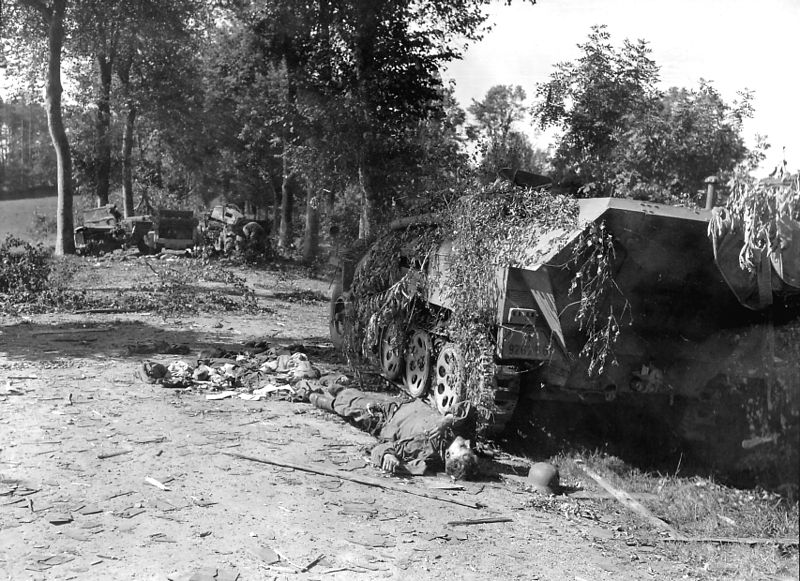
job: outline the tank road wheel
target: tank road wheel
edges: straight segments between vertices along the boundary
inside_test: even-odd
[[[436,407],[441,414],[447,414],[452,407],[462,399],[464,365],[463,356],[460,348],[452,343],[446,343],[441,349],[436,362],[434,391],[433,396]]]
[[[329,328],[331,341],[337,350],[343,350],[345,341],[348,329],[346,321],[347,311],[347,295],[343,293],[341,284],[336,284],[333,288],[331,296],[329,323]]]
[[[409,394],[416,398],[423,396],[427,390],[430,378],[431,366],[432,342],[430,335],[425,331],[417,329],[411,336],[406,352],[404,385]]]
[[[399,327],[396,323],[392,323],[382,330],[379,347],[381,371],[388,380],[393,381],[397,380],[403,372],[403,337]]]

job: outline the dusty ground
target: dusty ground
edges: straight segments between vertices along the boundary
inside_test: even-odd
[[[9,579],[270,579],[548,579],[554,580],[740,578],[736,571],[711,571],[701,556],[681,558],[649,528],[635,524],[612,500],[545,500],[524,487],[525,460],[500,454],[495,467],[504,478],[464,484],[463,490],[447,490],[445,477],[402,479],[386,476],[365,464],[363,450],[373,439],[333,416],[304,403],[281,401],[207,400],[205,392],[181,392],[146,383],[137,375],[145,358],[166,362],[183,357],[168,355],[129,355],[129,346],[157,340],[189,346],[193,356],[212,345],[240,348],[250,339],[308,346],[312,362],[323,370],[347,370],[327,346],[327,306],[324,302],[292,303],[275,299],[275,292],[307,289],[326,292],[329,284],[324,280],[281,281],[272,276],[258,282],[259,302],[275,311],[259,317],[228,314],[164,319],[152,314],[101,314],[4,317],[0,331],[0,519],[0,578]],[[376,478],[410,489],[485,507],[479,509],[232,457],[230,452]],[[511,522],[456,526],[450,521],[506,516]],[[762,578],[793,578],[796,572],[772,567]],[[148,477],[166,486],[166,491],[147,481]]]

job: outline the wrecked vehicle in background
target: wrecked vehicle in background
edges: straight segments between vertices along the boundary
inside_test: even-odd
[[[397,274],[390,283],[411,275],[425,281],[412,308],[389,323],[374,314],[394,298],[385,293],[361,297],[354,281],[369,275],[372,247],[345,255],[330,306],[331,341],[341,348],[352,347],[375,362],[384,377],[415,397],[428,397],[442,414],[464,398],[485,407],[484,422],[489,431],[501,432],[509,422],[519,399],[600,403],[647,399],[653,413],[679,417],[675,428],[681,437],[721,465],[750,445],[796,436],[800,401],[798,359],[792,355],[800,340],[800,222],[793,223],[795,245],[763,259],[755,275],[742,271],[736,259],[743,243],[735,229],[719,230],[709,242],[709,222],[714,220],[712,210],[683,208],[619,198],[576,199],[579,215],[575,227],[542,231],[525,251],[533,259],[524,267],[494,263],[495,282],[488,297],[494,309],[494,321],[483,342],[483,352],[466,356],[466,349],[447,334],[447,321],[456,307],[450,272],[459,253],[452,240],[441,240],[427,256],[404,251],[394,257]],[[586,325],[583,296],[575,291],[591,273],[576,256],[593,252],[609,271],[612,290],[603,296],[599,311],[609,317],[607,326],[593,329],[614,351],[607,363],[598,365],[586,349],[594,339]],[[387,237],[422,236],[441,222],[436,214],[396,220]],[[477,367],[483,384],[478,391],[467,389],[464,370]],[[599,232],[609,248],[586,248],[587,231]],[[749,417],[735,428],[729,417],[744,413]],[[795,342],[791,333],[775,334],[786,325],[797,328]],[[739,437],[732,446],[721,441],[728,436]],[[755,409],[764,411],[760,422]]]
[[[147,235],[146,244],[153,252],[159,252],[163,249],[174,250],[185,250],[193,248],[198,241],[197,230],[198,221],[193,212],[189,210],[176,210],[159,208],[155,216],[153,229]]]
[[[124,219],[113,203],[90,209],[84,211],[83,225],[74,229],[74,239],[76,250],[79,254],[89,254],[103,252],[108,252],[125,247],[136,247],[143,253],[149,251],[148,240],[148,233],[153,229],[153,222],[150,216],[134,216]]]
[[[266,220],[259,220],[254,215],[247,216],[236,204],[228,203],[214,206],[211,210],[203,214],[198,227],[202,243],[218,252],[228,254],[236,249],[243,250],[245,245],[249,245],[252,251],[256,251],[260,254],[269,254],[270,250],[269,234],[270,230],[270,222]]]
[[[195,246],[197,221],[192,211],[174,210],[159,208],[153,216],[147,215],[123,217],[114,204],[108,204],[103,206],[84,211],[84,224],[75,229],[74,236],[76,251],[80,254],[90,254],[111,251],[122,248],[137,247],[143,254],[159,252],[164,248],[174,250],[185,250]]]

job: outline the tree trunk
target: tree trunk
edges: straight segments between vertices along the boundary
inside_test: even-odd
[[[279,229],[278,246],[283,249],[289,249],[292,242],[292,233],[293,195],[292,186],[293,174],[289,169],[285,150],[282,162],[283,170],[281,193],[281,213]]]
[[[49,14],[48,47],[49,51],[46,96],[46,102],[48,125],[57,160],[57,181],[58,191],[57,214],[57,233],[55,251],[56,255],[75,254],[73,226],[73,199],[70,149],[63,122],[61,103],[62,89],[61,80],[61,54],[64,38],[64,20],[66,0],[53,0],[52,8]]]
[[[275,236],[279,234],[279,232],[281,221],[281,212],[280,208],[282,195],[281,197],[272,185],[273,195],[273,216],[272,235]]]
[[[132,152],[134,137],[134,124],[137,112],[135,105],[131,103],[128,106],[123,132],[122,147],[122,177],[123,197],[124,215],[126,218],[134,215],[133,191],[132,180]]]
[[[359,239],[371,239],[374,229],[374,215],[375,197],[369,173],[370,169],[368,161],[373,144],[371,142],[372,118],[369,106],[369,84],[373,79],[375,65],[373,52],[375,43],[378,18],[376,7],[372,0],[361,0],[357,3],[359,12],[359,32],[355,47],[356,72],[357,80],[357,92],[361,108],[362,136],[358,145],[358,179],[361,196],[361,214],[359,222]]]
[[[359,188],[361,195],[361,213],[359,221],[359,239],[364,240],[369,240],[373,236],[374,226],[374,195],[372,191],[371,181],[367,170],[362,162],[359,167]]]
[[[311,263],[317,257],[319,248],[319,200],[317,196],[308,195],[306,210],[306,219],[304,235],[302,260],[307,263]]]
[[[100,93],[97,105],[98,109],[96,123],[97,138],[96,147],[96,201],[98,207],[109,203],[109,189],[111,162],[111,142],[110,127],[111,123],[110,100],[112,77],[112,60],[104,54],[98,54],[97,58],[100,80]]]

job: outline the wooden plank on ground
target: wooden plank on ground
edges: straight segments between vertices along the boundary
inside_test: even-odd
[[[390,482],[364,476],[360,476],[332,469],[319,468],[288,462],[255,457],[243,454],[230,452],[222,452],[222,454],[237,458],[280,467],[291,468],[296,470],[345,480],[365,485],[422,497],[441,502],[449,503],[476,509],[483,508],[483,505],[433,493],[416,490],[410,487],[400,486]]]
[[[667,532],[674,537],[683,537],[673,527],[661,519],[657,517],[628,493],[611,485],[608,481],[585,465],[577,464],[580,469],[624,506],[650,524],[660,530]]]

